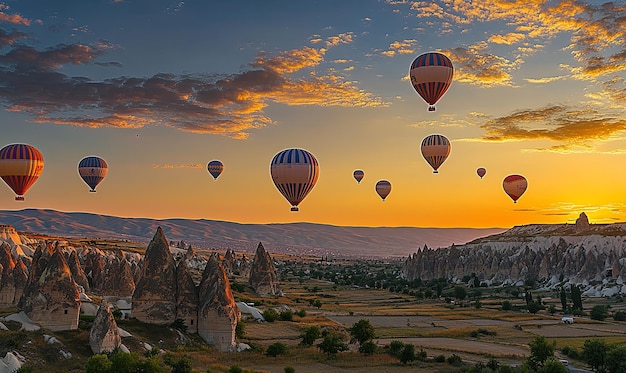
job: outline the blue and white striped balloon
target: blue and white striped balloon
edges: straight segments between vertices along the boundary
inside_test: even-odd
[[[319,174],[319,165],[315,157],[309,152],[305,150],[296,148],[290,148],[282,151],[276,154],[273,158],[270,165],[270,173],[273,181],[279,191],[287,200],[292,206],[290,211],[299,211],[298,206],[313,188],[318,180]]]
[[[78,169],[79,175],[90,188],[90,192],[96,192],[95,187],[106,177],[108,170],[108,165],[105,160],[99,157],[95,156],[89,156],[84,158],[79,162]]]

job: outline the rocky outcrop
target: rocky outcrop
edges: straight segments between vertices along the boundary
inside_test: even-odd
[[[75,281],[77,285],[82,286],[85,291],[90,291],[90,287],[88,279],[80,263],[79,258],[77,253],[74,249],[70,254],[68,260],[68,265]]]
[[[183,320],[188,332],[193,333],[197,333],[198,327],[198,296],[197,289],[188,268],[185,260],[183,259],[178,263],[176,271],[177,297],[176,295],[176,318]]]
[[[198,326],[198,334],[208,343],[218,349],[224,351],[234,351],[235,347],[235,332],[237,323],[241,316],[240,312],[236,304],[230,288],[230,284],[224,269],[216,255],[214,254],[209,259],[203,273],[203,277],[199,287]]]
[[[78,289],[59,246],[54,248],[50,242],[44,246],[40,245],[35,252],[28,284],[24,291],[21,307],[29,318],[43,327],[55,331],[77,329],[81,301]]]
[[[5,242],[0,245],[0,307],[15,307],[18,303],[27,281],[26,275],[26,268],[20,258],[16,260],[13,259],[11,246]]]
[[[575,226],[575,232],[577,233],[581,233],[589,230],[590,228],[590,223],[589,223],[587,215],[583,212],[582,212],[579,217],[576,221]]]
[[[157,231],[148,246],[141,264],[140,275],[132,299],[132,315],[140,321],[153,324],[172,324],[176,318],[176,266],[167,241],[162,229],[158,227]]]
[[[118,327],[107,301],[103,300],[98,310],[90,331],[89,343],[92,351],[94,354],[107,353],[112,352],[121,346],[121,338]]]
[[[261,296],[276,295],[280,295],[278,276],[274,265],[270,256],[264,248],[261,242],[259,243],[252,266],[250,270],[249,281],[249,285],[253,288],[255,292]]]

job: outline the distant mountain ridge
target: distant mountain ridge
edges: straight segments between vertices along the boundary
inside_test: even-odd
[[[46,209],[26,209],[22,210],[0,210],[0,224],[11,224],[17,231],[67,237],[72,237],[126,239],[139,242],[148,242],[158,227],[162,227],[168,239],[175,241],[183,240],[195,247],[209,249],[230,249],[253,252],[261,241],[270,252],[357,257],[400,257],[407,256],[425,245],[432,247],[446,247],[454,243],[461,244],[482,237],[503,232],[502,228],[428,228],[406,227],[349,227],[310,223],[246,224],[214,220],[127,218],[78,212],[64,212]]]

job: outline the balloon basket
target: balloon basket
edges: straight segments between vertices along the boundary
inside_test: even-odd
[[[15,199],[17,201],[23,201],[25,200],[23,196],[16,196]]]
[[[438,170],[434,170],[433,172],[434,174],[438,174]]]
[[[97,191],[95,189],[91,189],[91,190],[88,191],[94,193]]]
[[[291,211],[294,212],[298,212],[299,210],[300,209],[296,206],[292,207],[291,206]]]
[[[433,112],[437,110],[436,109],[435,106],[429,106],[428,109],[429,112]]]

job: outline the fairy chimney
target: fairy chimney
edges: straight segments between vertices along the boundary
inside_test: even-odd
[[[199,286],[198,325],[198,333],[203,340],[209,344],[222,351],[233,351],[235,347],[235,333],[236,327],[241,315],[233,296],[230,288],[230,284],[223,267],[216,254],[210,256],[203,273],[203,277]]]
[[[197,333],[198,323],[198,295],[196,287],[184,258],[178,264],[176,271],[177,279],[176,318],[183,320],[188,332],[193,333]]]
[[[121,345],[121,336],[116,322],[106,299],[103,299],[90,330],[89,342],[91,349],[94,354],[107,353],[114,351]]]
[[[169,248],[168,242],[160,226],[146,249],[141,268],[141,272],[132,297],[132,316],[145,323],[158,324],[170,324],[176,320],[176,269],[174,260]]]
[[[590,223],[589,223],[587,215],[583,212],[582,212],[579,217],[576,221],[575,226],[575,231],[576,233],[580,233],[586,231],[590,229]]]
[[[280,295],[279,284],[277,273],[271,258],[261,243],[259,243],[250,272],[249,279],[249,284],[259,296]]]

